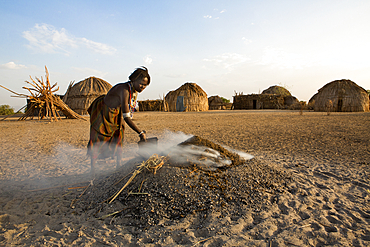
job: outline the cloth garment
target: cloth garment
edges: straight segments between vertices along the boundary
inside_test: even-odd
[[[124,132],[124,125],[122,122],[122,116],[121,107],[113,109],[105,105],[104,100],[105,94],[95,99],[88,109],[88,113],[90,114],[90,139],[88,145],[88,155],[95,159],[113,157],[122,155],[123,150]]]

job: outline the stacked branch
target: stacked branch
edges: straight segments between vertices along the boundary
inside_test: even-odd
[[[17,95],[16,97],[26,98],[30,100],[30,105],[25,113],[19,120],[24,120],[29,117],[33,120],[34,113],[38,111],[38,118],[42,119],[46,118],[51,120],[51,121],[60,119],[59,110],[68,118],[73,119],[81,119],[86,120],[80,115],[75,112],[71,109],[61,100],[59,96],[53,94],[60,89],[57,87],[57,83],[51,86],[49,79],[49,75],[46,65],[45,67],[46,75],[45,82],[42,77],[40,79],[36,77],[36,81],[30,76],[31,81],[25,81],[32,86],[26,87],[25,85],[22,89],[26,89],[31,95],[20,94],[12,91],[0,85],[0,86],[9,91]]]

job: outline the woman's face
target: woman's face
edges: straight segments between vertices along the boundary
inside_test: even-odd
[[[137,92],[141,93],[148,85],[148,79],[149,78],[145,77],[142,79],[136,80],[133,84],[134,87]]]

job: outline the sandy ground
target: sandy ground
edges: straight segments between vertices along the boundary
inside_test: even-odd
[[[11,119],[0,122],[1,152],[0,169],[0,246],[7,246],[173,246],[370,246],[370,113],[322,113],[313,112],[279,111],[215,111],[192,113],[141,112],[135,114],[135,122],[151,136],[157,136],[160,142],[170,133],[192,134],[252,155],[256,161],[291,175],[293,179],[281,192],[273,196],[274,200],[263,210],[243,209],[241,215],[233,216],[233,212],[210,213],[202,222],[193,214],[178,220],[143,228],[119,224],[112,216],[103,220],[83,211],[75,202],[86,192],[85,187],[90,184],[90,163],[85,151],[89,135],[89,122],[80,120],[44,121],[15,121]],[[138,136],[131,130],[126,128],[126,160],[136,156]],[[97,170],[98,177],[108,176],[115,172],[115,160],[100,160]],[[89,186],[88,190],[100,188]]]

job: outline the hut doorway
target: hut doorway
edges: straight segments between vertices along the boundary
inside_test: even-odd
[[[257,109],[257,100],[253,100],[253,109]]]
[[[177,99],[176,106],[176,110],[177,112],[181,112],[185,111],[184,102],[184,96],[178,96]]]
[[[337,111],[340,112],[342,111],[343,101],[342,99],[338,99],[337,107]]]

